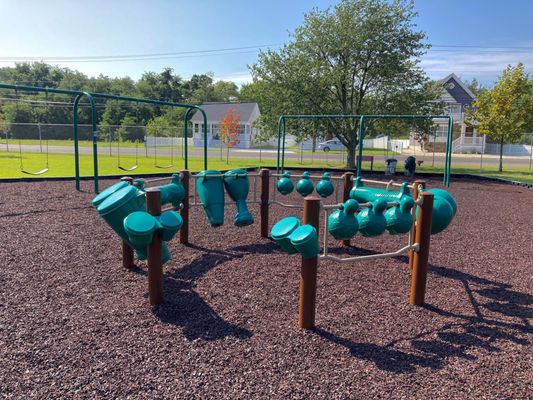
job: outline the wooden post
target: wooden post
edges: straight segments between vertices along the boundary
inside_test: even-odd
[[[126,241],[122,240],[122,264],[123,268],[128,269],[135,267],[134,258],[134,251],[129,245]],[[131,177],[126,176],[121,178],[121,181],[127,182],[130,184],[128,185],[133,185],[133,178]]]
[[[163,287],[163,274],[162,251],[162,241],[158,233],[155,232],[151,243],[148,248],[148,281],[149,299],[151,305],[159,305],[164,302]],[[159,189],[148,189],[146,192],[147,210],[151,215],[156,216],[161,215],[161,197]]]
[[[268,238],[269,220],[269,215],[268,217],[269,209],[269,194],[270,172],[268,169],[261,169],[259,174],[261,178],[261,187],[260,202],[261,200],[260,209],[260,233],[262,238]]]
[[[421,180],[416,180],[413,184],[413,197],[415,201],[418,199],[419,195],[418,187],[421,186],[425,189],[426,185],[426,182]],[[416,229],[416,210],[417,206],[415,205],[413,208],[413,223],[412,228],[409,234],[411,239],[411,243],[415,243]],[[415,251],[411,250],[409,252],[409,270],[412,270],[413,266],[414,255]]]
[[[420,306],[424,305],[424,301],[426,285],[431,233],[431,223],[434,197],[433,193],[427,192],[422,192],[421,196],[423,203],[419,208],[418,213],[416,234],[414,242],[419,244],[419,250],[414,253],[413,261],[412,278],[410,297],[410,304]]]
[[[180,171],[181,178],[181,182],[185,190],[185,195],[182,201],[182,207],[180,211],[180,214],[183,220],[182,226],[180,230],[180,243],[185,245],[189,245],[189,193],[190,189],[189,180],[190,174],[188,170],[185,169]]]
[[[341,201],[345,202],[349,199],[350,191],[352,190],[353,186],[353,179],[356,175],[352,172],[347,172],[342,175],[343,181],[343,200]],[[348,240],[343,240],[342,242],[344,246],[350,246],[350,239],[346,239]]]
[[[310,259],[304,259],[302,256],[300,283],[299,312],[299,317],[298,324],[301,329],[313,329],[315,325],[316,293],[317,279],[318,256]],[[309,224],[315,227],[318,233],[319,229],[320,203],[320,198],[316,196],[311,195],[304,198],[304,211],[303,224]]]

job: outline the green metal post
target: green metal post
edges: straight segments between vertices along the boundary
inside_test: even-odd
[[[449,116],[448,128],[447,143],[446,149],[445,166],[445,170],[443,182],[444,186],[450,186],[451,166],[451,159],[453,136],[453,117]]]
[[[284,121],[284,116],[280,116],[278,120],[278,133],[277,152],[277,159],[276,174],[279,174],[280,172],[280,154],[281,134],[281,126],[283,119]]]
[[[281,171],[283,174],[284,170],[285,149],[286,135],[286,124],[285,119],[283,119],[282,124],[282,132],[283,130],[282,139],[282,171]]]
[[[356,165],[357,167],[357,177],[363,176],[362,175],[362,158],[363,152],[364,130],[364,122],[365,116],[361,116],[360,118],[359,127],[359,134],[358,153],[358,157]]]
[[[78,120],[77,105],[82,97],[83,95],[79,94],[75,99],[73,110],[73,129],[74,151],[75,173],[76,190],[79,191],[81,190],[80,181],[79,152],[79,148],[78,127]]]
[[[86,96],[91,105],[92,140],[93,144],[93,167],[94,189],[95,193],[99,193],[98,159],[97,136],[97,118],[96,107],[93,96],[87,92],[82,92],[82,94],[77,96],[75,100],[73,110],[74,116],[75,148],[75,167],[77,176],[76,177],[76,186],[79,191],[79,152],[77,151],[78,141],[78,135],[77,131],[78,120],[77,115],[79,102],[82,96]]]

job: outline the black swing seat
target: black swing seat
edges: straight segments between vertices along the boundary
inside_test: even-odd
[[[169,165],[165,166],[155,165],[156,168],[164,169],[168,169],[174,167],[173,165]]]
[[[139,166],[135,165],[130,168],[127,168],[120,166],[117,167],[122,170],[127,172],[132,171],[138,168],[138,167]]]
[[[43,168],[43,169],[36,172],[32,172],[24,170],[23,168],[21,171],[22,173],[30,175],[41,175],[47,172],[50,169],[47,167],[45,168]]]

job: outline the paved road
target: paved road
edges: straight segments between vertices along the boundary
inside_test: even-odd
[[[230,158],[258,158],[261,152],[261,160],[276,160],[277,154],[276,150],[271,149],[267,150],[247,149],[248,150],[232,149],[230,152]],[[466,166],[479,167],[481,162],[481,156],[468,154],[453,154],[452,159],[452,164]],[[317,152],[313,154],[306,152],[303,156],[305,161],[317,160],[318,161],[341,162],[343,156],[339,153],[331,153]],[[418,152],[413,155],[419,160],[423,160],[425,165],[444,165],[445,157],[444,153],[428,153],[422,154]],[[530,157],[504,157],[504,165],[509,166],[517,166],[528,167],[530,164]],[[69,146],[49,146],[48,148],[50,153],[73,153],[73,147]],[[483,166],[491,165],[496,166],[499,162],[498,156],[494,155],[483,155]],[[294,151],[287,150],[285,156],[285,160],[296,160],[300,159],[300,154]],[[22,152],[38,152],[40,149],[40,145],[22,145]],[[203,157],[203,149],[197,148],[189,148],[189,157]],[[136,148],[125,147],[120,150],[121,154],[136,155]],[[403,162],[410,153],[394,156],[398,161],[399,168],[403,166]],[[374,161],[377,163],[383,163],[387,157],[384,153],[383,155],[374,155]],[[80,154],[92,154],[92,147],[79,147]],[[161,156],[170,156],[170,149],[157,149],[157,154]],[[102,144],[99,148],[99,153],[103,155],[109,155],[109,148]],[[216,149],[209,149],[209,157],[217,157],[221,153]],[[146,151],[143,146],[137,149],[139,157],[146,156]],[[18,153],[18,145],[11,145],[9,150]],[[148,148],[148,156],[153,158],[154,154],[153,148]],[[174,156],[181,156],[181,149],[174,149]],[[6,144],[1,144],[0,150],[6,151]],[[112,154],[116,155],[116,148],[112,148]]]

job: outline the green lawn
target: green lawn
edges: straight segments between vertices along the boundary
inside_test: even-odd
[[[533,171],[526,167],[505,168],[504,172],[499,173],[496,167],[484,167],[483,170],[469,166],[455,164],[451,167],[453,173],[473,174],[496,177],[524,182],[533,183]],[[46,177],[74,177],[74,157],[70,154],[49,153],[49,171],[41,176]],[[31,176],[21,172],[18,152],[10,152],[0,151],[0,178],[8,178],[27,177]],[[156,168],[153,158],[145,158],[143,153],[138,155],[138,168],[128,174],[142,174],[172,172],[180,170],[185,166],[182,157],[174,157],[174,167],[167,169]],[[257,158],[230,158],[229,163],[222,161],[216,156],[210,156],[208,165],[209,169],[226,169],[244,167],[261,166]],[[285,166],[289,168],[321,167],[334,168],[341,168],[345,166],[338,156],[331,160],[318,162],[307,157],[301,162],[294,160],[287,160]],[[126,172],[118,168],[117,156],[110,157],[102,148],[99,157],[99,172],[100,176],[126,174]],[[47,157],[38,153],[23,153],[23,163],[26,171],[38,171],[45,167]],[[80,158],[80,172],[82,176],[93,176],[93,166],[92,155],[82,154]],[[189,162],[189,170],[194,171],[199,171],[203,169],[203,159],[198,157],[194,158],[190,157]],[[121,167],[129,168],[135,165],[135,155],[121,155]],[[417,171],[443,173],[443,166],[434,167],[423,165]],[[171,165],[170,157],[158,157],[159,165]],[[378,171],[385,169],[384,164],[375,162],[373,168]],[[275,166],[275,160],[263,160],[263,166]],[[369,163],[363,163],[363,168],[369,168]]]

